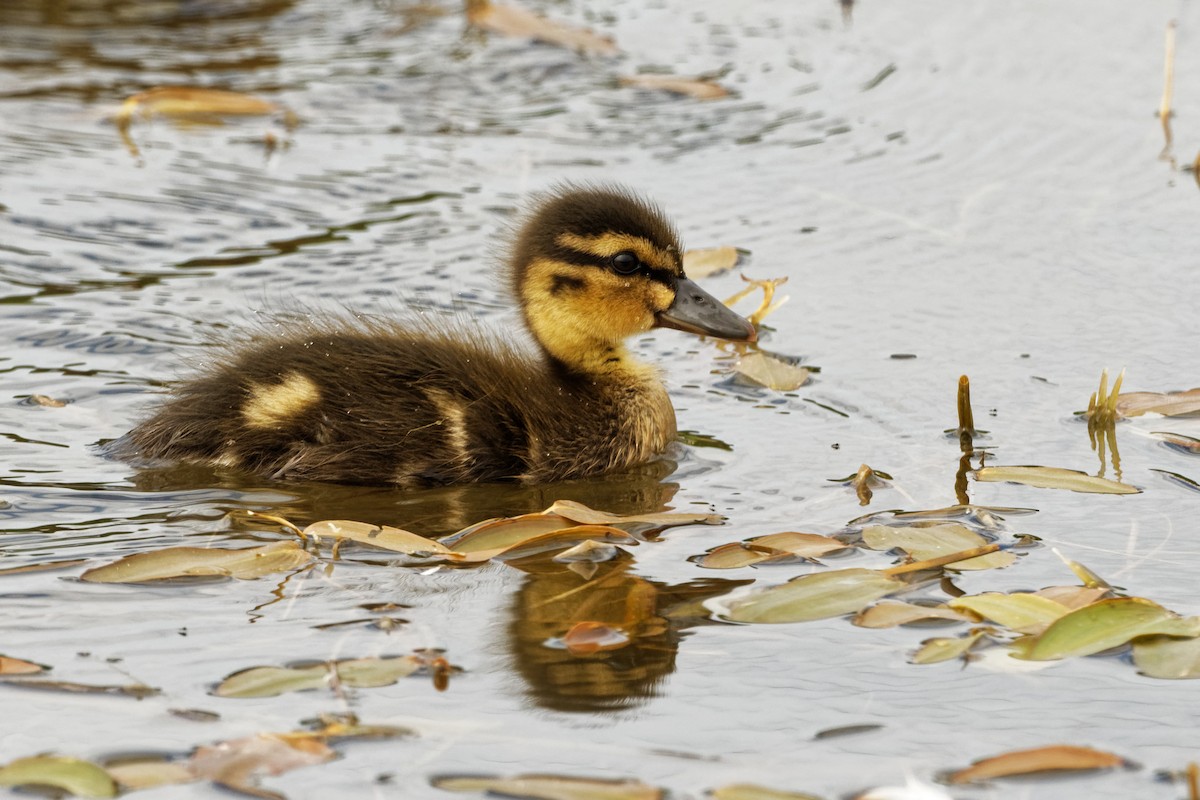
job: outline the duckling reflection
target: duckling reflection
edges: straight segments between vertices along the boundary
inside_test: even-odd
[[[535,702],[548,709],[571,712],[609,712],[633,708],[656,696],[663,680],[674,671],[677,649],[688,628],[712,623],[700,603],[752,581],[708,579],[672,586],[633,574],[633,558],[622,550],[616,559],[594,565],[596,569],[578,572],[546,555],[507,562],[526,573],[527,578],[515,597],[508,634],[517,668]],[[628,646],[581,655],[547,645],[580,622],[597,622],[621,629],[629,638]]]

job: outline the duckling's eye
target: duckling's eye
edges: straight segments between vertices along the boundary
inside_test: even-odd
[[[631,274],[637,271],[641,267],[641,263],[638,258],[634,253],[627,251],[623,251],[612,256],[611,263],[615,271],[622,274]]]

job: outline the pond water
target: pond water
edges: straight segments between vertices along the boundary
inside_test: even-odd
[[[950,792],[962,798],[1184,798],[1185,787],[1155,778],[1197,758],[1195,685],[1140,676],[1126,653],[1065,660],[1033,673],[992,660],[915,666],[907,658],[934,628],[863,629],[842,618],[788,625],[722,625],[700,603],[745,584],[772,585],[817,569],[806,564],[712,571],[687,559],[720,544],[785,530],[837,533],[866,512],[941,508],[956,503],[955,385],[968,373],[990,463],[1051,465],[1117,477],[1145,491],[1124,497],[969,482],[972,503],[1038,509],[1004,519],[996,535],[1040,537],[1012,567],[953,579],[967,593],[1077,583],[1052,546],[1123,589],[1186,615],[1200,614],[1195,587],[1199,493],[1153,469],[1200,479],[1200,461],[1150,435],[1163,429],[1200,438],[1196,419],[1137,419],[1117,425],[1120,464],[1095,452],[1077,418],[1104,367],[1128,369],[1125,388],[1163,391],[1200,386],[1194,265],[1200,193],[1187,165],[1200,147],[1200,18],[1189,3],[1067,1],[1026,8],[980,1],[857,4],[848,25],[837,2],[539,2],[538,12],[613,36],[622,54],[603,58],[466,29],[459,5],[355,0],[5,0],[0,9],[0,439],[0,568],[86,558],[90,567],[129,553],[174,545],[224,546],[280,540],[284,533],[232,524],[228,512],[248,508],[303,522],[346,517],[440,535],[486,517],[536,511],[563,497],[615,512],[714,511],[725,525],[672,528],[597,571],[584,598],[579,575],[545,558],[466,569],[412,569],[358,551],[330,568],[279,578],[172,586],[113,586],[79,582],[80,568],[1,576],[3,654],[52,666],[58,681],[154,685],[162,694],[139,699],[4,687],[0,762],[49,751],[95,760],[130,751],[175,753],[348,710],[366,722],[411,727],[413,738],[339,745],[342,759],[264,780],[287,797],[448,797],[430,779],[456,773],[629,776],[691,798],[728,783],[751,782],[832,798],[937,774],[1007,750],[1065,742],[1117,752],[1140,767],[1067,778],[1026,779]],[[677,446],[669,460],[608,478],[533,489],[482,487],[421,492],[274,483],[189,467],[141,472],[104,458],[96,444],[129,430],[169,382],[206,358],[214,336],[286,309],[444,315],[510,331],[516,319],[495,266],[506,228],[533,193],[564,180],[622,182],[650,195],[674,217],[688,246],[737,245],[747,276],[790,278],[762,346],[821,369],[794,393],[748,387],[731,377],[732,347],[664,330],[636,341],[636,352],[663,369],[682,427],[724,446]],[[384,687],[230,700],[209,693],[224,676],[251,666],[408,653],[438,647],[463,670],[443,693],[417,677]],[[158,84],[246,91],[286,105],[299,124],[257,117],[217,126],[135,121],[132,154],[110,119],[124,98]],[[597,617],[657,622],[633,647],[585,659],[545,646],[574,620]],[[707,102],[618,86],[617,76],[640,72],[717,73],[734,96]],[[1173,135],[1179,163],[1159,158],[1164,28],[1179,19]],[[865,509],[839,479],[866,463],[894,476]],[[362,603],[402,603],[397,627],[317,626],[369,617]],[[157,797],[217,797],[210,783],[154,789]],[[720,297],[742,288],[735,271],[700,281]],[[859,552],[829,564],[882,568],[891,558]],[[219,713],[212,723],[181,718],[171,708]],[[854,735],[814,738],[822,730],[876,725]],[[35,393],[67,402],[58,408],[28,402]]]

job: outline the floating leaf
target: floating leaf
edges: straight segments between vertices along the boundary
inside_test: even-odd
[[[606,55],[615,55],[619,51],[612,39],[587,30],[552,21],[520,7],[500,4],[485,0],[466,0],[466,14],[469,24],[505,36],[530,39],[589,54]]]
[[[1165,470],[1152,468],[1151,470],[1162,475],[1169,481],[1189,490],[1200,492],[1200,483],[1181,474]]]
[[[753,784],[733,784],[714,789],[711,793],[713,800],[821,800],[816,795],[776,790]]]
[[[727,97],[731,94],[728,89],[710,80],[700,78],[655,74],[640,74],[631,76],[620,76],[619,83],[623,86],[655,91],[662,91],[685,96],[700,100],[712,100]],[[685,263],[685,271],[689,270]]]
[[[1147,636],[1139,639],[1133,643],[1133,659],[1140,672],[1150,677],[1166,679],[1189,679],[1200,678],[1200,638],[1181,639],[1167,636]]]
[[[733,569],[776,560],[789,559],[793,558],[792,554],[766,547],[762,547],[743,542],[735,542],[719,546],[709,551],[703,556],[696,559],[696,563],[702,567],[712,569]]]
[[[461,554],[479,551],[499,550],[535,537],[574,526],[577,522],[548,510],[543,513],[522,515],[517,517],[493,519],[474,524],[442,540],[442,544]]]
[[[1069,613],[1071,609],[1049,598],[1029,593],[1017,593],[1007,594],[994,592],[954,598],[948,602],[950,608],[968,611],[1020,633],[1040,633],[1055,621]]]
[[[1091,569],[1080,563],[1070,559],[1065,556],[1056,548],[1051,549],[1068,567],[1081,581],[1086,588],[1097,588],[1107,590],[1112,588],[1110,584],[1091,570]]]
[[[224,679],[213,691],[216,696],[244,698],[277,696],[284,693],[322,688],[330,684],[335,678],[342,685],[363,688],[369,688],[390,685],[415,673],[425,665],[424,660],[415,654],[400,657],[355,659],[320,663],[302,667],[255,667],[235,672]]]
[[[811,376],[810,370],[790,364],[760,351],[754,351],[740,358],[734,369],[737,374],[754,383],[778,391],[791,391],[805,384]]]
[[[493,549],[451,554],[451,559],[463,563],[471,563],[494,559],[507,560],[518,558],[550,550],[564,548],[589,540],[633,546],[638,544],[638,540],[625,531],[611,526],[599,525],[579,525],[547,533],[517,542],[505,547]]]
[[[38,674],[47,671],[49,667],[20,659],[13,658],[5,656],[0,656],[0,675],[5,676]]]
[[[940,620],[962,622],[978,622],[979,618],[973,614],[942,605],[932,606],[919,605],[893,600],[885,599],[859,612],[853,620],[853,624],[867,628],[889,628],[921,621]]]
[[[1175,433],[1155,431],[1153,435],[1161,437],[1164,443],[1172,449],[1192,455],[1200,455],[1200,439]]]
[[[884,551],[895,549],[903,550],[916,560],[921,561],[985,546],[988,540],[957,522],[918,527],[892,527],[877,525],[864,528],[862,534],[864,544],[871,549]],[[955,562],[946,568],[958,571],[1003,568],[1015,563],[1016,555],[1010,552],[998,552]]]
[[[667,512],[633,515],[619,515],[592,509],[580,503],[568,500],[558,500],[543,513],[559,515],[579,524],[618,526],[636,524],[649,524],[658,527],[667,527],[694,524],[718,525],[726,519],[719,514],[703,513]]]
[[[975,630],[962,637],[943,637],[933,638],[923,641],[921,647],[912,655],[911,662],[915,664],[924,665],[939,663],[963,657],[986,635],[987,630]]]
[[[738,249],[729,245],[705,249],[694,249],[685,251],[682,258],[684,272],[691,278],[701,278],[719,274],[736,266],[739,260],[739,254]]]
[[[127,556],[107,565],[86,571],[80,577],[83,581],[103,583],[143,583],[182,578],[235,578],[248,580],[270,574],[298,569],[313,562],[314,558],[291,540],[252,548],[235,549],[175,547]]]
[[[1012,507],[999,507],[968,505],[957,505],[938,509],[911,511],[890,510],[875,512],[851,520],[849,525],[861,525],[873,522],[877,523],[884,519],[902,520],[911,523],[946,521],[965,519],[981,527],[992,529],[1000,527],[999,520],[1003,520],[1006,515],[1026,515],[1037,513],[1037,509]]]
[[[257,735],[197,748],[187,764],[192,774],[238,791],[261,797],[282,797],[276,794],[257,789],[257,778],[262,775],[278,775],[298,768],[326,762],[336,757],[336,753],[319,739],[295,737],[284,734],[261,733]]]
[[[198,780],[198,776],[193,773],[186,762],[175,761],[162,757],[149,757],[126,760],[105,764],[105,768],[111,777],[117,781],[123,790],[141,790],[163,786],[184,784]]]
[[[1033,593],[1039,596],[1047,598],[1056,602],[1071,610],[1077,609],[1091,604],[1103,598],[1109,591],[1109,587],[1105,586],[1088,587],[1084,586],[1051,586]]]
[[[908,586],[905,582],[873,570],[861,569],[847,569],[816,573],[800,577],[788,583],[762,590],[728,601],[723,616],[731,621],[755,623],[778,623],[808,621],[857,612],[871,602]]]
[[[464,792],[486,792],[507,796],[537,800],[662,800],[664,794],[661,789],[632,780],[622,779],[581,778],[549,775],[522,775],[509,778],[480,776],[445,776],[433,778],[430,782],[434,787],[449,791]]]
[[[50,571],[78,566],[86,563],[87,559],[72,559],[70,560],[63,560],[38,564],[33,564],[0,569],[0,576],[20,574],[26,574],[35,572]],[[4,508],[5,504],[0,500],[0,508]]]
[[[1064,489],[1078,492],[1112,494],[1129,494],[1140,493],[1141,489],[1129,485],[1090,475],[1076,470],[1039,466],[998,466],[996,467],[984,467],[973,472],[977,481],[986,482],[1013,482],[1037,488]]]
[[[618,649],[628,646],[632,641],[629,634],[619,628],[601,622],[583,621],[574,624],[562,639],[562,643],[570,653],[580,655]]]
[[[325,520],[310,524],[302,531],[302,537],[311,538],[317,541],[327,538],[350,541],[395,552],[417,555],[443,555],[453,552],[441,543],[398,528],[373,525],[368,523],[345,520]]]
[[[1119,414],[1125,417],[1136,417],[1150,412],[1170,417],[1196,414],[1200,412],[1200,387],[1185,391],[1170,393],[1156,393],[1144,392],[1124,393],[1119,395],[1116,408]]]
[[[15,678],[5,684],[10,686],[48,691],[56,691],[79,694],[97,694],[134,697],[140,699],[161,694],[161,690],[157,688],[138,683],[126,685],[102,685],[86,684],[73,682],[23,678]]]
[[[1053,771],[1071,771],[1100,769],[1126,766],[1125,759],[1111,753],[1090,748],[1067,745],[1053,745],[1028,750],[1014,751],[974,762],[971,766],[953,773],[947,778],[952,784],[960,784],[984,781],[994,778]]]
[[[1182,618],[1152,601],[1142,598],[1116,598],[1101,601],[1069,613],[1056,621],[1034,640],[1025,644],[1016,655],[1029,660],[1049,660],[1088,655],[1124,644],[1137,637],[1157,634],[1184,637],[1200,637],[1200,617]]]
[[[64,407],[69,403],[46,395],[38,394],[28,396],[27,401],[31,404],[46,407],[60,408]]]
[[[41,785],[55,787],[78,797],[97,798],[108,798],[117,796],[117,788],[114,780],[104,769],[88,761],[62,756],[42,755],[14,760],[0,768],[0,786],[16,787]]]
[[[753,538],[744,542],[737,542],[719,546],[696,560],[699,565],[706,568],[721,569],[736,568],[765,562],[798,557],[808,559],[815,559],[827,553],[850,548],[844,542],[827,536],[797,532],[782,532]]]
[[[589,539],[581,542],[555,555],[552,560],[559,563],[598,563],[613,560],[622,552],[619,548],[610,543]]]

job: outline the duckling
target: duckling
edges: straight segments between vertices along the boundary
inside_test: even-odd
[[[509,261],[510,283],[537,351],[468,330],[370,319],[338,320],[284,326],[283,333],[259,333],[231,346],[203,372],[178,386],[169,400],[115,444],[119,456],[140,461],[187,461],[234,468],[277,479],[416,487],[471,482],[515,481],[541,483],[594,475],[647,461],[661,453],[676,436],[675,414],[657,370],[633,358],[623,341],[658,326],[738,341],[755,341],[755,328],[684,276],[678,234],[657,207],[621,187],[565,186],[547,194],[516,235]]]

